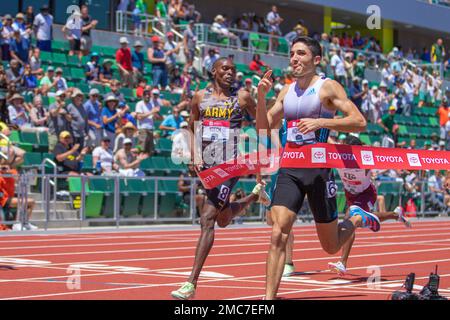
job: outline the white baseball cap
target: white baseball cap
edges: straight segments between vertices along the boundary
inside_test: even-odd
[[[188,122],[184,121],[182,123],[181,121],[180,128],[185,128],[189,126]]]
[[[154,94],[155,94],[159,95],[160,93],[161,92],[157,89],[155,88],[153,89],[152,89],[151,93]]]
[[[121,45],[123,43],[127,43],[128,45],[129,42],[127,38],[125,37],[121,37],[120,40]]]
[[[133,143],[131,139],[129,138],[125,138],[123,142],[124,146],[126,144],[132,144]]]

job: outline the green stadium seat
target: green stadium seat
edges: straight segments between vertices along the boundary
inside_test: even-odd
[[[156,188],[155,187],[155,181],[153,180],[144,180],[143,185],[142,204],[140,214],[144,217],[153,217],[155,213],[155,207],[156,199],[158,196],[156,192],[155,193]]]
[[[48,144],[46,145],[41,145],[39,141],[36,132],[21,132],[21,141],[25,143],[31,144],[33,146],[33,150],[37,152],[44,152],[48,151]]]
[[[40,54],[40,58],[42,62],[46,62],[50,64],[52,64],[53,61],[53,57],[51,52],[41,51]]]
[[[60,53],[53,53],[52,58],[53,64],[57,65],[66,66],[67,66],[67,55]]]
[[[52,43],[52,49],[54,52],[65,53],[69,51],[70,49],[70,45],[68,41],[59,41],[53,40]],[[41,52],[41,56],[42,54],[44,52]]]
[[[38,152],[26,152],[24,156],[24,161],[22,165],[23,168],[39,168],[42,163],[42,154]]]
[[[91,191],[89,187],[89,183],[85,183],[85,192],[86,196],[85,203],[85,218],[95,218],[100,217],[102,207],[103,203],[103,192]],[[81,194],[82,186],[81,177],[68,177],[68,183],[69,191],[72,197],[80,196]]]
[[[74,55],[72,56],[68,55],[67,58],[67,64],[72,67],[79,67],[81,66],[81,62],[78,56]]]
[[[102,178],[96,178],[90,179],[90,190],[94,191],[103,192],[104,199],[101,214],[102,216],[112,218],[110,217],[114,217],[114,178],[106,178],[100,177]]]
[[[86,76],[85,73],[84,69],[80,68],[70,68],[71,78],[76,79],[85,79]]]
[[[156,145],[156,149],[161,152],[170,154],[172,149],[172,140],[171,140],[167,138],[160,138],[157,143]]]
[[[370,145],[372,144],[371,142],[368,134],[363,134],[362,132],[359,137],[362,143],[366,145]]]
[[[95,164],[93,164],[93,158],[91,154],[86,154],[84,157],[83,161],[83,165],[81,171],[83,172],[87,172],[94,173],[95,171]]]
[[[139,184],[143,184],[142,180],[138,179],[120,179],[121,204],[121,215],[124,217],[136,216],[140,214],[141,191],[135,190],[136,189],[144,189],[137,185]]]

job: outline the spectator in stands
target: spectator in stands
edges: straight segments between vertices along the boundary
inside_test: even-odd
[[[144,160],[148,158],[148,155],[142,152],[138,153],[132,149],[133,145],[133,141],[129,138],[125,138],[123,141],[123,147],[118,150],[115,155],[114,158],[115,163],[118,167],[119,174],[122,176],[135,177],[141,177],[145,176],[144,172],[139,169],[140,163]]]
[[[368,120],[372,123],[377,123],[378,119],[380,118],[382,114],[381,105],[381,94],[376,85],[374,85],[369,92],[367,100],[368,100]]]
[[[352,48],[353,46],[353,39],[346,33],[348,32],[343,32],[339,42],[340,46],[346,48]]]
[[[284,36],[284,37],[288,43],[291,43],[296,38],[304,35],[305,30],[302,26],[296,25],[293,30]]]
[[[323,57],[328,59],[329,53],[330,44],[329,37],[327,33],[322,33],[321,36],[320,44],[322,48],[323,56]]]
[[[19,94],[14,94],[10,100],[11,104],[8,108],[9,114],[9,118],[11,122],[12,125],[15,125],[20,128],[24,126],[30,125],[29,119],[26,110],[24,106],[24,98]]]
[[[85,56],[89,55],[92,45],[91,30],[96,28],[98,21],[93,19],[92,18],[89,14],[89,10],[87,5],[82,5],[81,8],[82,31],[81,36],[81,45],[80,47],[83,55]]]
[[[329,50],[333,50],[337,51],[342,49],[341,48],[339,42],[339,38],[337,36],[333,36],[329,47]],[[331,51],[330,53],[330,59],[331,57]]]
[[[1,39],[0,37],[1,43],[2,59],[3,61],[7,61],[11,60],[10,47],[11,40],[14,36],[14,30],[12,26],[12,24],[13,20],[11,15],[8,14],[4,16],[3,21],[3,26],[1,32]]]
[[[100,78],[100,72],[99,55],[97,52],[93,52],[90,57],[90,61],[88,61],[84,67],[86,78],[87,83],[92,84],[94,84],[101,83]]]
[[[72,137],[75,144],[79,144],[80,150],[84,148],[88,135],[89,131],[89,127],[88,122],[87,113],[83,105],[84,95],[79,89],[75,89],[72,93],[71,97],[72,103],[67,106],[67,110],[71,117],[71,127]]]
[[[10,62],[10,68],[6,70],[6,76],[7,84],[12,85],[15,87],[18,87],[22,81],[24,69],[23,71],[23,67],[22,69],[18,60],[12,59]]]
[[[19,199],[15,195],[15,177],[6,177],[6,175],[18,175],[17,170],[13,169],[7,164],[2,164],[0,167],[0,206],[4,211],[8,211],[12,208],[19,208]],[[39,228],[26,221],[23,225],[21,222],[17,222],[12,226],[12,230],[16,231],[27,230],[35,230]],[[31,218],[33,210],[35,206],[35,200],[29,197],[26,204],[26,209],[28,217],[27,221]],[[13,222],[17,217],[17,209],[16,211],[16,217],[13,218]]]
[[[231,86],[232,90],[233,90],[236,92],[237,92],[242,88],[244,87],[244,75],[243,73],[239,71],[240,72],[236,73],[236,79],[235,77],[234,82]]]
[[[106,86],[111,86],[112,83],[114,79],[113,78],[113,73],[112,66],[114,62],[113,60],[109,59],[105,59],[102,64],[102,68],[100,69],[99,78],[100,83]]]
[[[62,131],[59,136],[59,141],[54,148],[53,153],[55,156],[55,161],[59,168],[59,174],[76,175],[80,175],[82,163],[81,162],[84,158],[88,151],[88,147],[83,148],[79,153],[80,145],[78,144],[73,144],[73,140],[71,134],[67,131]]]
[[[49,14],[49,6],[45,4],[41,7],[41,11],[35,18],[33,24],[36,37],[37,41],[37,47],[42,51],[52,52],[52,46],[51,42],[53,37],[53,16]]]
[[[360,53],[357,54],[357,59],[353,61],[354,65],[354,72],[355,76],[362,78],[366,77],[365,76],[365,70],[367,63],[364,54]]]
[[[220,15],[218,15],[214,18],[214,22],[211,27],[211,32],[215,33],[217,35],[218,39],[219,42],[223,43],[223,39],[229,39],[228,41],[232,40],[236,43],[237,47],[241,47],[241,45],[240,38],[235,34],[230,31],[229,30],[225,23],[225,21],[224,16]]]
[[[427,182],[428,182],[428,186],[430,191],[431,192],[429,196],[428,201],[434,207],[433,209],[441,211],[442,210],[448,211],[450,204],[450,197],[443,186],[443,177],[442,172],[432,170]]]
[[[125,139],[130,139],[133,143],[133,147],[135,144],[135,134],[137,130],[137,128],[131,122],[127,122],[120,130],[120,132],[116,137],[116,139],[114,145],[114,150],[113,152],[115,153],[122,148],[123,148],[123,143]]]
[[[107,94],[110,95],[114,95],[114,97],[118,100],[120,108],[121,107],[123,107],[128,106],[125,99],[124,95],[120,92],[121,83],[117,80],[113,79],[110,86],[111,92]]]
[[[38,73],[43,73],[43,69],[41,68],[40,49],[36,47],[32,49],[32,54],[30,60],[30,64],[32,73],[35,75],[40,74]]]
[[[54,68],[51,66],[50,65],[47,69],[46,75],[42,78],[39,84],[39,87],[48,92],[49,91],[55,91],[55,90],[57,83],[55,76]]]
[[[38,81],[36,77],[32,72],[31,65],[27,64],[24,69],[24,73],[21,84],[20,85],[24,91],[24,94],[37,94]]]
[[[388,111],[388,108],[390,104],[391,98],[391,96],[387,90],[387,86],[385,82],[383,81],[381,81],[379,89],[380,89],[380,105],[381,113],[384,114]]]
[[[166,36],[167,36],[167,40],[164,45],[164,50],[166,57],[167,57],[166,62],[167,71],[169,75],[172,75],[176,66],[176,55],[178,55],[180,51],[181,45],[181,43],[177,43],[174,39],[174,35],[172,32],[168,32]]]
[[[269,34],[273,35],[274,37],[271,37],[272,45],[272,51],[277,51],[278,49],[279,43],[278,38],[275,38],[282,35],[281,34],[280,24],[285,20],[279,15],[277,6],[273,5],[272,10],[268,13],[266,18],[268,25],[268,30]]]
[[[361,112],[362,110],[362,105],[363,97],[364,97],[368,94],[367,90],[365,93],[362,89],[360,85],[360,78],[358,77],[354,77],[353,79],[353,83],[349,90],[349,95],[351,100],[357,107]]]
[[[246,15],[245,12],[243,16],[238,18],[236,22],[235,27],[236,29],[245,30],[249,30],[249,25],[246,18]],[[240,32],[238,35],[243,46],[244,47],[248,47],[249,36],[249,32]]]
[[[93,158],[93,163],[97,169],[99,167],[101,168],[101,172],[97,172],[97,174],[110,175],[115,171],[118,171],[119,167],[114,161],[113,156],[112,150],[110,146],[111,145],[111,141],[109,137],[106,136],[101,139],[101,144],[93,150],[92,154]]]
[[[54,103],[49,106],[49,111],[50,115],[49,122],[49,151],[52,152],[54,148],[58,141],[58,137],[61,132],[65,131],[69,131],[71,128],[70,123],[72,119],[71,115],[68,113],[65,101],[66,95],[64,91],[57,91],[55,97],[56,99]]]
[[[183,88],[182,81],[182,76],[180,73],[180,67],[177,65],[174,70],[174,72],[170,77],[170,83],[171,91],[172,93],[181,94],[183,93],[182,86]]]
[[[212,48],[211,47],[208,51],[208,54],[204,57],[203,62],[203,74],[205,74],[207,75],[209,80],[212,80],[213,78],[211,71],[213,65],[220,57],[216,49]]]
[[[33,6],[28,6],[25,12],[26,22],[26,28],[29,29],[33,30],[33,24],[35,17],[34,10]]]
[[[369,116],[369,83],[367,79],[364,79],[362,82],[362,91],[366,93],[367,94],[362,95],[361,100],[362,98],[361,105],[361,110],[367,120]]]
[[[8,125],[10,124],[9,113],[6,102],[6,97],[2,94],[0,92],[0,122],[4,123],[4,124]]]
[[[187,8],[184,19],[190,21],[188,20],[193,20],[196,22],[194,23],[199,23],[201,19],[201,15],[199,11],[197,11],[194,4],[190,4],[186,6],[188,7]]]
[[[164,90],[168,85],[168,73],[166,65],[166,61],[167,59],[165,51],[164,53],[163,45],[160,38],[158,36],[154,36],[151,38],[152,42],[152,47],[149,48],[147,53],[148,59],[152,65],[153,83],[153,87],[159,87]]]
[[[190,20],[188,25],[186,29],[183,33],[183,43],[184,53],[186,60],[187,67],[192,66],[194,60],[196,47],[197,40],[197,36],[194,28],[195,22],[194,20]]]
[[[65,91],[68,90],[67,80],[63,77],[63,69],[59,67],[58,67],[55,72],[56,74],[55,79],[56,83],[55,90],[61,90]]]
[[[136,106],[136,115],[138,122],[138,129],[139,137],[138,135],[139,144],[144,152],[145,153],[150,156],[153,154],[154,148],[154,139],[153,135],[154,127],[154,117],[156,117],[160,111],[160,105],[155,104],[151,101],[152,91],[148,90],[144,90],[143,100],[138,102]],[[159,94],[159,90],[157,93],[156,90],[153,92]]]
[[[180,126],[184,119],[180,114],[180,110],[176,107],[172,109],[172,114],[167,116],[160,125],[159,129],[165,131],[162,136],[172,136],[172,135],[176,130],[180,129]]]
[[[447,151],[446,148],[446,142],[444,140],[440,140],[442,141],[439,141],[439,147],[438,151]]]
[[[99,91],[95,88],[90,90],[89,95],[89,99],[85,102],[83,106],[85,110],[89,127],[87,145],[92,148],[99,145],[103,134],[102,131],[103,125],[101,117],[101,105],[99,101]]]
[[[21,34],[20,30],[15,30],[13,34],[13,38],[10,39],[10,53],[12,58],[18,60],[22,66],[23,66],[29,62],[29,50],[30,52],[29,40],[25,39]]]
[[[440,116],[439,117],[440,131],[440,137],[442,140],[446,140],[446,136],[447,134],[446,129],[446,125],[450,118],[450,110],[447,101],[447,99],[442,99],[441,102],[439,109],[436,111],[436,115]]]
[[[446,53],[442,38],[438,38],[436,42],[432,45],[431,50],[430,57],[431,55],[431,62],[440,65],[440,74],[443,75],[443,66],[445,59]]]
[[[69,56],[77,55],[80,60],[82,56],[81,47],[81,40],[82,28],[81,13],[77,11],[74,11],[71,16],[67,21],[65,25],[63,26],[62,31],[66,38],[69,42],[70,48],[69,52]]]
[[[41,96],[39,95],[38,95],[33,98],[33,103],[32,107],[30,111],[30,118],[32,127],[36,128],[38,132],[39,131],[42,132],[46,132],[50,129],[48,127],[49,117],[50,117],[48,112],[43,106],[43,101]]]
[[[120,42],[121,48],[118,49],[116,53],[116,60],[119,71],[121,76],[121,80],[125,87],[133,87],[133,74],[132,76],[133,69],[132,64],[131,51],[128,45],[129,43],[127,37],[121,37]]]
[[[346,53],[345,53],[343,62],[346,73],[346,80],[347,78],[346,88],[348,88],[351,86],[352,80],[355,76],[354,71],[354,66],[352,62],[353,57],[353,53],[352,52],[348,52]]]
[[[105,100],[105,107],[102,108],[101,114],[103,125],[103,136],[106,136],[110,138],[110,141],[115,141],[116,126],[118,122],[123,116],[125,113],[122,111],[118,111],[117,109],[119,102],[118,98],[113,94],[109,94]],[[114,149],[114,146],[109,145],[111,149]]]
[[[155,11],[156,12],[156,16],[159,18],[165,19],[168,15],[168,0],[157,0]]]
[[[142,15],[147,13],[147,9],[146,5],[143,0],[135,0],[134,7],[132,11],[132,16],[134,27],[134,35],[137,36],[141,36],[142,34],[142,22],[145,18]]]
[[[250,93],[254,100],[255,99],[256,101],[257,94],[257,90],[256,86],[253,85],[253,82],[251,78],[246,78],[244,84],[244,86],[243,90],[245,90]]]
[[[361,36],[359,31],[356,31],[353,40],[353,48],[361,50],[364,46],[364,40]]]
[[[398,141],[398,131],[399,127],[395,122],[394,116],[395,116],[397,109],[395,106],[390,106],[389,109],[389,113],[382,116],[378,121],[378,125],[383,128],[385,132],[385,136],[383,138],[382,143],[382,147],[392,147],[396,145]]]
[[[409,143],[409,147],[406,149],[415,150],[417,148],[416,139],[412,138],[414,139],[411,139]]]
[[[435,151],[439,150],[439,137],[437,133],[435,132],[433,132],[431,136],[431,149]]]
[[[142,79],[139,79],[137,88],[136,89],[136,97],[138,98],[142,98],[144,89],[147,87],[147,80],[144,78],[140,78]]]
[[[331,60],[330,61],[330,65],[332,69],[334,77],[334,79],[338,82],[344,87],[346,87],[347,79],[347,75],[343,61],[340,54],[340,49],[330,49]]]
[[[190,163],[191,159],[190,142],[190,136],[187,130],[189,125],[187,121],[180,122],[180,129],[173,132],[171,138],[173,142],[172,145],[171,158],[174,163]]]
[[[254,72],[261,76],[262,76],[264,72],[261,68],[261,67],[265,67],[266,69],[270,69],[270,68],[265,62],[261,60],[261,58],[259,54],[254,54],[252,60],[249,65],[249,69]]]

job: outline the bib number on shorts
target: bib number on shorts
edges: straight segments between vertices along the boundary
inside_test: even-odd
[[[202,137],[204,140],[211,141],[219,141],[217,140],[225,141],[229,139],[230,129],[230,123],[229,121],[217,120],[204,120],[203,123],[203,132]]]
[[[297,144],[312,143],[310,142],[315,141],[315,134],[316,133],[312,132],[305,134],[301,133],[298,128],[299,120],[288,121],[287,132],[287,141],[289,142],[293,142]]]

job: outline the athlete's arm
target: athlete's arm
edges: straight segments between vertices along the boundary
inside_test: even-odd
[[[195,145],[195,122],[200,120],[200,110],[199,105],[202,98],[203,92],[204,91],[199,91],[194,94],[192,99],[191,106],[192,106],[191,111],[191,115],[189,121],[189,126],[191,133],[191,160],[193,164],[195,164],[194,159],[195,161],[195,154],[196,150]]]
[[[283,101],[288,89],[288,86],[285,86],[279,94],[275,103],[273,107],[267,112],[266,97],[272,86],[272,82],[270,78],[272,72],[270,69],[262,78],[258,85],[257,103],[256,118],[256,125],[258,133],[262,129],[268,130],[267,134],[270,135],[270,129],[275,129],[278,124],[282,119],[283,115]]]
[[[256,118],[256,103],[251,95],[248,91],[244,90],[239,90],[238,94],[240,106],[247,111],[250,116],[254,119]]]
[[[301,132],[305,134],[311,132],[313,132],[321,128],[325,128],[341,132],[360,132],[365,130],[367,124],[365,119],[356,106],[347,96],[345,91],[339,83],[333,80],[329,80],[324,83],[320,91],[320,99],[322,102],[328,109],[341,111],[345,116],[340,119],[328,119],[324,118],[310,119],[301,119],[298,127]]]
[[[448,171],[447,172],[446,177],[444,185],[446,189],[450,189],[450,170]]]

